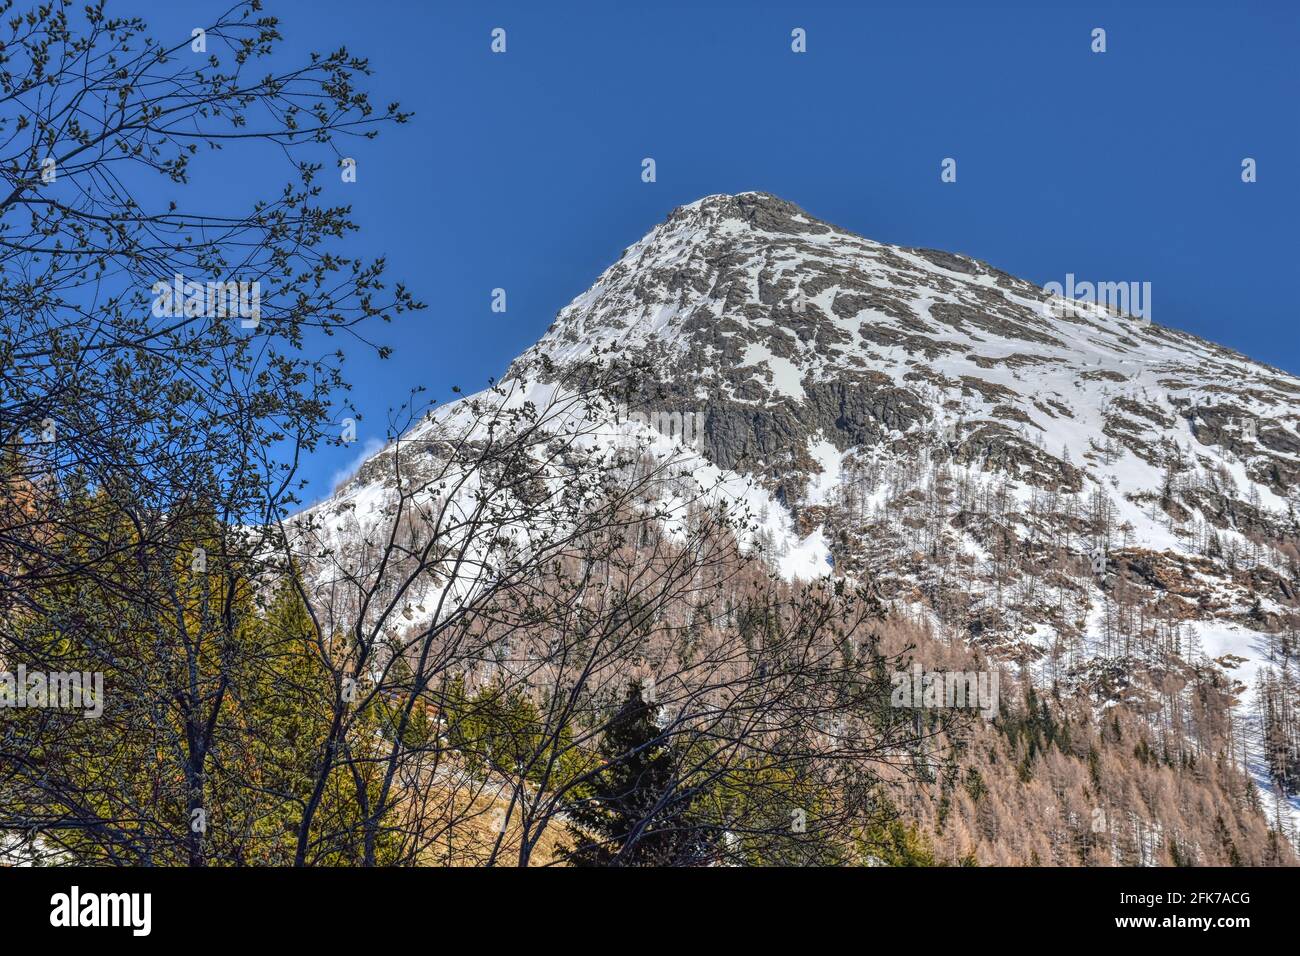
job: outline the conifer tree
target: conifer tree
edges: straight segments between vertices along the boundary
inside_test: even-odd
[[[692,794],[682,792],[675,786],[679,757],[656,723],[658,707],[645,700],[642,684],[633,681],[619,710],[609,723],[597,751],[605,765],[593,781],[589,794],[569,808],[571,846],[567,855],[571,864],[587,866],[644,866],[693,864],[708,861],[710,850],[709,842],[692,823]]]

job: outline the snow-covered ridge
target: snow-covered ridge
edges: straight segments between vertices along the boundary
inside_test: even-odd
[[[536,371],[543,358],[562,368],[598,356],[635,358],[653,369],[633,383],[632,408],[696,416],[704,423],[702,448],[674,448],[694,472],[760,517],[754,540],[788,576],[842,573],[871,576],[895,602],[931,616],[938,626],[1065,679],[1092,680],[1096,661],[1146,654],[1119,638],[1132,608],[1140,622],[1161,621],[1151,637],[1191,662],[1217,660],[1242,686],[1243,714],[1248,713],[1254,673],[1269,663],[1270,641],[1298,621],[1296,547],[1300,539],[1300,379],[1184,332],[1090,305],[1062,311],[1043,290],[970,257],[874,242],[837,228],[774,196],[754,193],[709,196],[672,211],[565,308],[545,335],[507,373],[518,400],[541,402],[556,386]],[[343,539],[361,534],[392,498],[376,465],[315,508]],[[1056,568],[1064,557],[1089,564],[1101,557],[1100,575]],[[444,429],[465,415],[466,398],[434,416]],[[611,420],[609,430],[643,428]]]

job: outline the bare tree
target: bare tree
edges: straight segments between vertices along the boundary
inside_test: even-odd
[[[612,364],[515,378],[430,417],[396,439],[329,503],[285,525],[285,565],[313,619],[314,647],[335,683],[330,722],[298,829],[297,863],[314,863],[354,837],[317,827],[316,810],[334,780],[351,781],[364,831],[362,862],[431,862],[461,833],[483,851],[472,862],[529,864],[544,836],[553,842],[611,764],[637,754],[600,752],[632,682],[653,698],[658,733],[644,745],[667,748],[678,758],[669,790],[655,795],[640,829],[620,837],[625,858],[672,806],[689,803],[696,856],[662,862],[741,860],[761,843],[849,842],[869,814],[873,763],[909,765],[931,734],[887,706],[891,664],[878,652],[868,629],[880,616],[877,601],[840,583],[794,587],[780,583],[743,542],[757,529],[745,505],[723,482],[693,475],[700,460],[650,429],[620,423],[611,394],[627,388],[629,369]]]

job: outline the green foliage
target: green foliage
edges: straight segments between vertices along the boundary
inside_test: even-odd
[[[877,865],[912,867],[928,867],[936,865],[934,854],[928,842],[915,824],[904,823],[901,819],[895,817],[886,821],[875,823],[867,830],[862,839],[862,851],[868,859]]]
[[[592,780],[588,796],[571,801],[568,807],[570,847],[566,849],[568,861],[579,866],[647,866],[684,865],[707,862],[713,858],[710,833],[691,812],[695,794],[675,787],[682,755],[664,741],[656,720],[658,708],[643,700],[641,685],[633,682],[621,707],[609,722],[597,750],[603,764]]]
[[[517,688],[507,690],[499,683],[490,684],[473,695],[467,694],[462,676],[451,680],[442,697],[442,708],[448,742],[460,755],[470,770],[480,774],[489,771],[521,776],[532,783],[555,789],[565,787],[591,765],[592,757],[573,744],[573,729],[567,724],[556,730],[549,726],[535,704]]]

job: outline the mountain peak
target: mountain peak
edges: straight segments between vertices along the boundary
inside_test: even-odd
[[[730,221],[743,223],[753,228],[768,232],[792,234],[808,233],[819,234],[830,231],[831,227],[821,222],[793,203],[769,193],[757,191],[747,191],[733,194],[712,194],[675,209],[668,216],[665,224],[670,226],[685,223],[719,223]]]
[[[949,429],[962,420],[984,422],[980,454],[1019,459],[1018,469],[1030,484],[1053,489],[1078,486],[1077,455],[1119,441],[1144,469],[1159,469],[1152,440],[1173,444],[1209,440],[1205,415],[1217,415],[1217,428],[1265,417],[1296,403],[1298,381],[1204,340],[1107,308],[1078,303],[1064,309],[1041,288],[964,255],[879,243],[826,224],[789,201],[762,191],[710,195],[675,209],[565,308],[541,340],[515,363],[519,373],[540,354],[560,365],[613,348],[660,368],[653,390],[714,423],[712,457],[728,468],[745,452],[773,467],[812,460],[818,433],[838,450]],[[1236,442],[1227,431],[1215,439],[1234,456],[1247,454],[1243,477],[1268,490],[1273,507],[1285,509],[1288,485],[1300,479],[1300,439],[1259,431],[1260,441]],[[1149,471],[1128,491],[1143,493],[1156,478]]]
[[[597,355],[613,364],[619,395],[582,408],[583,420],[614,441],[627,433],[682,466],[674,503],[741,502],[753,519],[740,537],[789,578],[832,574],[869,581],[881,596],[934,625],[947,641],[965,640],[1098,701],[1161,712],[1170,680],[1218,666],[1217,685],[1254,713],[1249,697],[1279,634],[1300,629],[1296,584],[1300,534],[1300,380],[1206,341],[1115,309],[1050,297],[1044,289],[964,255],[878,243],[823,223],[784,199],[760,191],[707,196],[672,211],[565,308],[543,338],[512,365],[509,401],[545,403],[568,384],[541,356],[561,367]],[[399,474],[396,451],[385,451],[321,511],[337,539],[364,543],[407,476],[429,466],[412,459]],[[429,426],[462,428],[479,414],[451,404]]]

